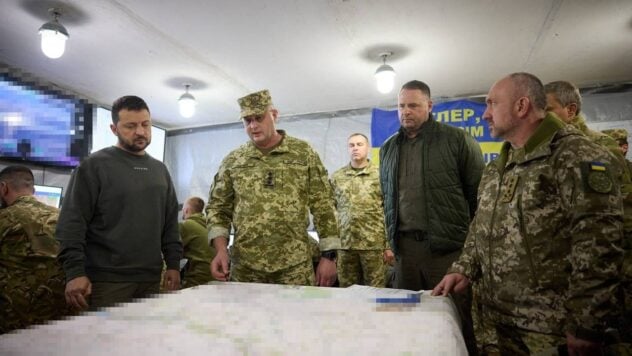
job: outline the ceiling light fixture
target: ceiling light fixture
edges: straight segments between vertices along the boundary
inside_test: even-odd
[[[63,54],[65,50],[65,44],[69,36],[68,32],[65,27],[59,23],[58,19],[61,15],[61,10],[57,8],[50,8],[49,12],[53,18],[53,20],[42,25],[39,30],[39,34],[41,35],[41,48],[43,53],[48,57],[53,59],[60,58]]]
[[[185,84],[185,93],[181,95],[178,100],[179,108],[180,115],[185,118],[191,118],[195,113],[197,103],[195,97],[189,93],[190,84]]]
[[[391,92],[393,88],[394,84],[395,71],[391,66],[386,64],[386,61],[389,56],[393,55],[393,52],[384,52],[379,54],[382,59],[383,64],[378,67],[375,73],[376,82],[377,86],[377,90],[381,93],[385,94]]]

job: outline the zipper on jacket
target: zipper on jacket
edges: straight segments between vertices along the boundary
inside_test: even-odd
[[[489,248],[489,254],[488,252],[489,259],[488,263],[489,269],[488,273],[489,275],[489,286],[491,291],[495,290],[494,285],[493,277],[492,256],[492,240],[495,222],[495,218],[497,209],[498,200],[501,193],[501,189],[503,185],[502,182],[503,182],[504,170],[503,172],[499,172],[499,176],[497,192],[496,196],[494,200],[494,205],[492,213],[488,236]]]

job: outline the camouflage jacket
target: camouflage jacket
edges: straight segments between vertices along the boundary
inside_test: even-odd
[[[620,176],[624,210],[626,213],[624,216],[624,229],[627,235],[632,235],[632,169],[623,155],[618,143],[615,139],[608,135],[588,128],[584,118],[580,115],[577,115],[570,124],[580,130],[592,141],[607,148],[617,159],[620,172],[621,170]]]
[[[232,223],[235,234],[231,256],[231,261],[258,271],[275,272],[311,260],[311,252],[308,238],[309,214],[313,214],[314,224],[319,235],[320,251],[340,249],[340,241],[338,235],[333,196],[327,173],[317,153],[304,141],[286,135],[284,131],[278,130],[284,137],[281,144],[265,155],[250,141],[228,154],[222,162],[211,187],[209,202],[206,207],[209,237],[213,239],[220,236],[227,237]]]
[[[336,201],[337,213],[342,249],[367,250],[385,250],[387,246],[386,233],[384,223],[384,217],[382,193],[380,185],[378,167],[371,162],[361,170],[354,170],[350,164],[336,171],[332,177],[332,184]]]
[[[498,158],[486,167],[480,185],[478,211],[470,227],[462,255],[447,272],[457,272],[481,283],[481,301],[489,307],[491,317],[495,322],[538,332],[563,335],[565,331],[587,333],[601,331],[603,321],[616,311],[614,295],[618,285],[618,273],[622,260],[622,206],[619,186],[611,173],[613,156],[572,127],[565,125],[552,115],[548,115],[522,149],[513,150],[505,143]]]
[[[59,245],[54,236],[59,210],[38,201],[33,196],[21,196],[11,206],[0,210],[0,334],[15,329],[56,318],[68,313],[64,297],[65,283],[64,273],[56,258],[59,250]]]
[[[609,150],[617,155],[617,156],[622,155],[620,148],[616,140],[604,133],[597,131],[591,129],[587,126],[586,121],[582,115],[576,115],[570,123],[574,127],[583,133],[592,141],[607,148]]]
[[[208,239],[208,231],[206,225],[205,217],[200,213],[190,215],[186,220],[179,223],[179,230],[182,241],[183,249],[183,257],[188,259],[189,266],[184,275],[183,287],[189,287],[207,283],[213,280],[210,270],[210,264],[216,253],[214,248],[209,246]]]

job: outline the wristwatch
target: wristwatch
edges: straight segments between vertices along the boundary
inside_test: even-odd
[[[332,261],[335,261],[337,257],[337,251],[335,250],[329,250],[325,251],[322,251],[320,256],[328,259]]]

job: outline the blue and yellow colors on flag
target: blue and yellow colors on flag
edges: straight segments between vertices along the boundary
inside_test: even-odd
[[[606,168],[604,163],[598,162],[591,162],[590,165],[591,170],[594,171],[606,171]]]
[[[433,116],[436,121],[459,127],[466,131],[478,141],[484,156],[485,163],[489,162],[497,157],[502,146],[502,140],[492,138],[487,125],[482,118],[486,106],[485,104],[468,100],[457,100],[437,104],[433,106]],[[397,110],[389,110],[373,109],[372,113],[371,128],[372,162],[378,162],[379,156],[379,149],[386,139],[396,132],[400,127]]]

